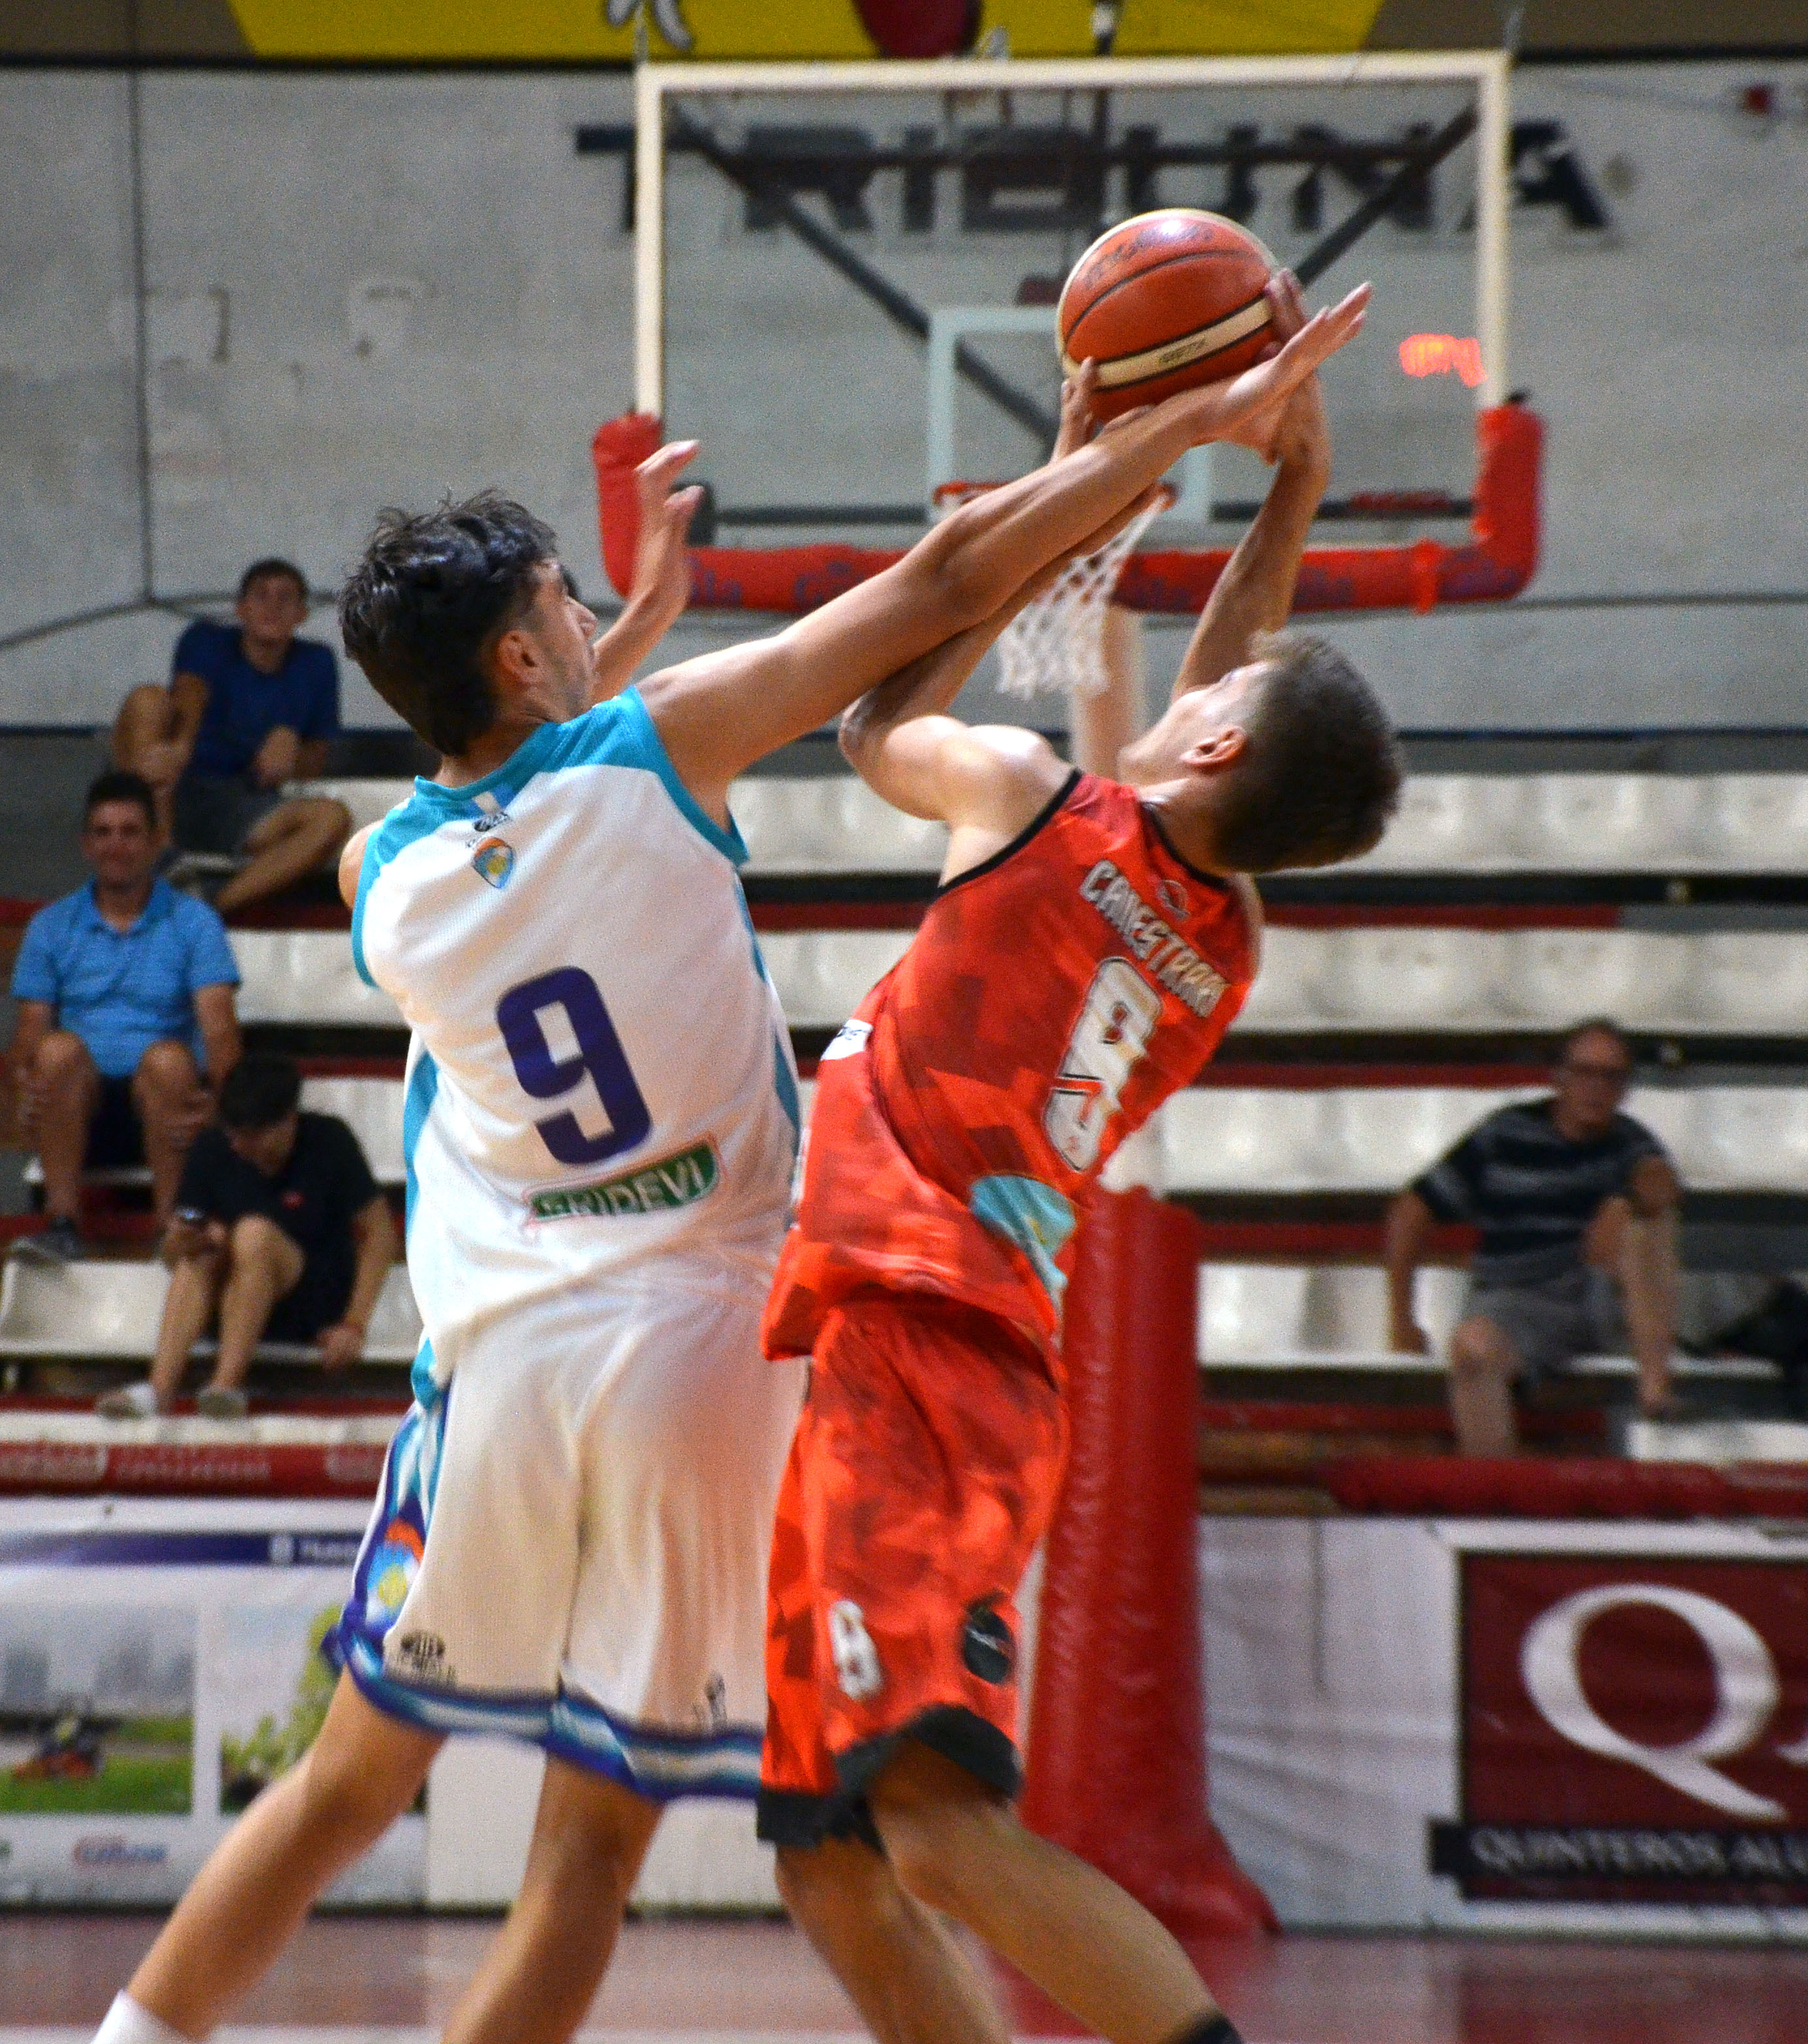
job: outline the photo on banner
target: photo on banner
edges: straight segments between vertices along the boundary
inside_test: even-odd
[[[86,1604],[77,1623],[63,1604],[0,1604],[0,1815],[184,1815],[193,1808],[197,1617],[192,1611],[121,1603]]]

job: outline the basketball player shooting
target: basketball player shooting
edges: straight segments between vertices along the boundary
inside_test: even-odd
[[[555,535],[519,505],[491,494],[421,514],[386,513],[340,601],[346,644],[380,694],[443,758],[437,775],[348,849],[341,869],[359,969],[393,997],[412,1032],[405,1119],[409,1270],[427,1335],[335,1641],[342,1675],[320,1736],[301,1762],[256,1800],[205,1866],[102,2027],[102,2044],[171,2044],[204,2037],[262,1974],[319,1893],[411,1804],[448,1732],[501,1732],[542,1745],[548,1756],[527,1871],[511,1917],[445,2032],[461,2044],[559,2044],[588,2008],[662,1808],[676,1796],[754,1794],[761,1736],[765,1563],[775,1494],[797,1407],[798,1378],[760,1360],[759,1313],[783,1227],[797,1126],[795,1077],[782,1016],[747,931],[735,866],[745,854],[726,805],[730,782],[762,755],[812,730],[898,668],[992,617],[1047,565],[1100,544],[1188,444],[1227,432],[1292,388],[1361,325],[1361,293],[1235,382],[1177,398],[1063,462],[962,509],[887,571],[771,638],[704,655],[616,692],[635,634],[602,640],[558,561]],[[650,585],[684,537],[694,497],[672,488],[693,448],[656,454],[642,471]]]
[[[1042,737],[1021,728],[970,728],[946,713],[1008,612],[906,668],[856,703],[842,720],[843,751],[881,796],[951,832],[941,887],[910,950],[823,1055],[802,1191],[764,1324],[768,1355],[813,1357],[809,1389],[781,1493],[769,1589],[768,1719],[758,1813],[789,1905],[885,2044],[1004,2044],[992,2000],[937,1920],[954,1916],[1110,2044],[1234,2044],[1237,2036],[1174,1938],[1106,1877],[1016,1823],[1016,1587],[1057,1503],[1068,1437],[1058,1341],[1071,1240],[1100,1171],[1122,1140],[1206,1065],[1256,973],[1261,913],[1250,874],[1337,863],[1376,843],[1396,801],[1403,769],[1389,724],[1364,679],[1322,641],[1282,635],[1303,544],[1330,472],[1325,419],[1315,378],[1238,431],[1276,463],[1272,488],[1200,620],[1164,717],[1122,755],[1123,784],[1069,770]],[[1276,285],[1276,325],[1298,332],[1304,312],[1290,278]]]

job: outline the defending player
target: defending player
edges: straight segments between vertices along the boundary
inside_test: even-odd
[[[1362,678],[1321,641],[1280,636],[1307,530],[1328,475],[1328,444],[1315,380],[1296,393],[1274,428],[1279,467],[1266,502],[1211,597],[1161,722],[1123,755],[1123,785],[1069,770],[1042,738],[1015,728],[971,729],[942,713],[1004,618],[918,662],[853,706],[842,721],[843,750],[870,786],[899,808],[950,827],[942,886],[910,950],[823,1054],[797,1224],[787,1239],[764,1330],[770,1355],[812,1354],[811,1384],[781,1496],[771,1571],[761,1835],[777,1842],[785,1898],[879,2034],[888,2040],[1004,2038],[996,2011],[931,1913],[954,1916],[1111,2044],[1231,2044],[1236,2035],[1173,1938],[1102,1873],[1019,1827],[1007,1805],[1017,1788],[1015,1592],[1056,1504],[1067,1441],[1058,1347],[1068,1245],[1100,1171],[1120,1142],[1208,1060],[1255,974],[1260,913],[1249,873],[1337,862],[1376,843],[1396,801],[1402,767],[1386,718]]]
[[[409,1266],[427,1335],[336,1638],[344,1672],[320,1737],[301,1765],[259,1799],[205,1868],[102,2027],[104,2044],[202,2038],[269,1965],[319,1892],[410,1804],[448,1731],[506,1732],[543,1745],[549,1758],[526,1876],[515,1910],[446,2034],[490,2040],[562,2039],[588,2007],[664,1802],[682,1794],[751,1795],[760,1746],[764,1557],[799,1381],[760,1361],[758,1316],[782,1226],[797,1120],[788,1037],[744,914],[728,785],[762,754],[811,730],[896,667],[990,616],[1044,565],[1108,532],[1182,451],[1288,390],[1361,325],[1361,294],[1234,384],[1179,398],[1073,459],[961,511],[891,569],[772,638],[700,658],[614,694],[546,526],[493,496],[416,517],[386,513],[340,603],[346,644],[378,690],[443,757],[440,773],[351,849],[344,866],[359,968],[395,997],[413,1033],[405,1089]],[[693,499],[666,494],[691,451],[680,445],[644,465],[643,530],[653,550],[681,550]]]

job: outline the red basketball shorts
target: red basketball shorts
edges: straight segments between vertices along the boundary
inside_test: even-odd
[[[1060,1388],[1041,1349],[1006,1322],[962,1304],[912,1294],[866,1293],[827,1316],[815,1348],[811,1384],[780,1491],[769,1582],[766,1666],[769,1703],[759,1803],[759,1835],[780,1845],[812,1845],[831,1835],[875,1840],[864,1792],[906,1736],[932,1747],[1007,1797],[1018,1790],[1015,1591],[1053,1514],[1065,1459],[1066,1416]]]

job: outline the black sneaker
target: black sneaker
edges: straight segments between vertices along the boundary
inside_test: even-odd
[[[76,1222],[66,1218],[52,1220],[42,1231],[17,1239],[10,1254],[21,1260],[51,1267],[60,1267],[82,1259],[86,1247]]]

